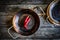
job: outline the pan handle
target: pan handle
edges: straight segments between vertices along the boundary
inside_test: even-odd
[[[14,37],[10,32],[10,30],[14,27],[10,26],[12,27],[8,28],[8,34],[14,39],[18,38],[19,36]]]
[[[33,10],[37,9],[38,10],[42,12],[42,13],[37,14],[40,16],[45,16],[46,14],[43,9],[42,7],[37,6],[33,8]]]

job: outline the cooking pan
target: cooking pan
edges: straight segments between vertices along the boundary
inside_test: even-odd
[[[16,15],[14,15],[14,17],[13,17],[13,21],[12,21],[13,27],[16,32],[22,35],[27,36],[30,35],[36,32],[39,27],[40,24],[40,19],[39,19],[39,16],[37,15],[38,14],[33,11],[33,10],[30,9],[21,9],[19,12],[16,13]],[[27,29],[27,27],[25,26],[26,23],[28,23],[28,21],[26,21],[27,20],[29,19],[29,17],[30,17],[33,23],[29,27],[31,27],[30,29]],[[25,22],[25,25],[24,22]],[[26,18],[27,17],[27,18]],[[26,22],[25,21],[26,21]],[[28,24],[27,25],[28,25]]]
[[[49,22],[55,25],[56,25],[60,26],[60,0],[53,0],[55,1],[51,2],[47,9],[47,15]]]

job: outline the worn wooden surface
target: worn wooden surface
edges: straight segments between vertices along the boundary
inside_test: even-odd
[[[22,4],[24,5],[0,5],[0,38],[3,39],[11,39],[12,40],[12,38],[8,33],[8,28],[12,26],[12,20],[13,16],[17,13],[14,13],[21,8],[25,8],[32,9],[34,7],[38,6],[44,8],[42,9],[46,9],[47,5],[48,4],[41,5],[43,4],[39,5],[28,5]],[[40,24],[39,28],[33,35],[24,37],[22,36],[19,37],[18,40],[21,40],[19,39],[24,40],[28,40],[28,39],[32,40],[36,40],[37,38],[60,38],[60,30],[59,32],[60,28],[56,26],[57,27],[51,27],[53,26],[49,23],[48,25],[48,22],[44,22],[44,19],[43,18],[39,16],[40,20]],[[15,31],[11,30],[10,30],[13,36],[16,36],[21,34],[17,34]],[[37,12],[38,15],[40,13],[35,10],[33,11]],[[38,40],[39,40],[40,39],[38,39]],[[48,40],[49,39],[47,39],[47,40]]]

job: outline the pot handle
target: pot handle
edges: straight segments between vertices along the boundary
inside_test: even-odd
[[[40,16],[45,16],[46,15],[42,7],[37,6],[33,8],[33,10],[38,9],[36,10],[43,12],[38,14]]]
[[[12,27],[8,28],[8,34],[14,39],[18,38],[19,36],[18,34],[16,37],[11,34],[10,31],[13,27],[11,26]]]

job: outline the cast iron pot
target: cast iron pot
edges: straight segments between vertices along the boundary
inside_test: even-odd
[[[39,16],[33,11],[31,9],[21,9],[19,12],[17,12],[17,14],[13,17],[13,22],[12,23],[13,23],[13,27],[16,32],[22,35],[21,35],[28,36],[28,35],[31,35],[37,31],[37,29],[39,28],[39,25],[40,25],[40,19],[39,19]],[[34,23],[33,22],[31,26],[28,26],[31,27],[31,29],[27,29],[24,27],[24,21],[25,20],[27,15],[30,15],[33,21],[32,22],[34,21]],[[32,27],[31,26],[32,26]]]
[[[60,0],[53,0],[55,1],[51,2],[47,9],[47,15],[48,19],[50,22],[51,23],[55,25],[56,25],[60,26]]]

